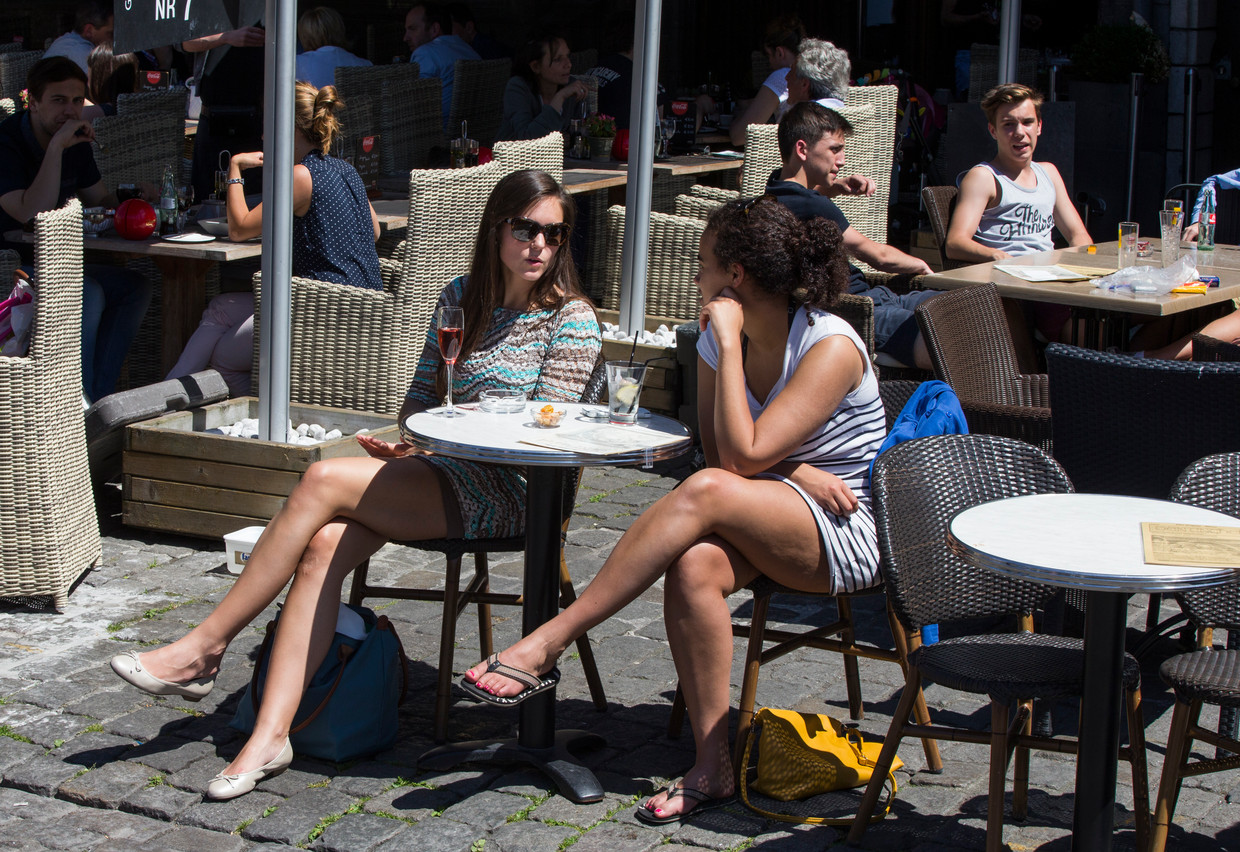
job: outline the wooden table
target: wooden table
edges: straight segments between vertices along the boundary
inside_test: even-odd
[[[126,240],[109,230],[106,235],[84,237],[84,249],[125,255],[150,257],[160,271],[162,280],[161,366],[165,373],[175,365],[189,338],[197,328],[206,304],[206,275],[215,264],[261,257],[263,244],[257,240],[236,243],[224,238],[202,243],[181,243],[154,236],[144,240]],[[383,212],[376,206],[381,233],[407,228],[407,212],[402,201]],[[4,237],[13,242],[34,243],[34,233],[10,231]],[[199,228],[191,225],[186,232],[201,233]]]
[[[1202,294],[1178,294],[1156,295],[1098,289],[1091,281],[1059,282],[1027,282],[995,268],[996,264],[1043,266],[1057,264],[1098,269],[1100,275],[1115,271],[1117,260],[1117,242],[1097,244],[1096,253],[1090,254],[1085,247],[1059,249],[963,267],[927,275],[923,280],[925,289],[949,290],[993,282],[1001,297],[1026,301],[1053,303],[1070,307],[1074,318],[1084,319],[1087,338],[1085,345],[1096,347],[1106,343],[1105,328],[1107,322],[1125,325],[1128,314],[1154,318],[1172,316],[1240,297],[1240,247],[1217,247],[1208,260],[1205,253],[1198,252],[1199,273],[1218,275],[1221,285]],[[1154,238],[1150,243],[1155,250],[1151,257],[1139,259],[1139,265],[1161,265],[1161,242]],[[1071,324],[1074,344],[1078,326],[1074,320]]]
[[[1110,851],[1113,833],[1127,599],[1130,594],[1206,588],[1237,582],[1240,576],[1234,569],[1145,564],[1140,522],[1196,524],[1237,527],[1240,520],[1224,514],[1180,503],[1121,496],[1069,493],[1029,495],[984,503],[957,514],[950,523],[947,538],[953,552],[968,562],[1020,580],[1086,590],[1087,600],[1084,645],[1084,670],[1074,808],[1072,849],[1099,852]]]

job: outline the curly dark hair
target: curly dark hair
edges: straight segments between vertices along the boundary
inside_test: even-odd
[[[739,263],[761,289],[769,293],[786,295],[792,303],[828,311],[847,284],[848,269],[840,231],[834,222],[819,217],[802,222],[783,205],[769,195],[756,198],[731,201],[714,210],[707,221],[706,231],[715,234],[714,253],[721,264]]]

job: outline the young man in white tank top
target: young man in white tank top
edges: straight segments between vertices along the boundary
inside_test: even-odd
[[[1092,241],[1066,190],[1063,180],[1054,164],[1032,162],[1041,128],[1041,94],[1025,85],[1001,84],[988,92],[981,104],[987,118],[989,132],[998,145],[995,159],[971,168],[959,182],[959,194],[947,237],[946,254],[950,259],[980,263],[1051,249],[1051,229],[1056,226],[1071,246],[1089,245]]]

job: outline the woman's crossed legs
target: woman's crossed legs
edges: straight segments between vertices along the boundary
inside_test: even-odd
[[[831,588],[830,569],[811,510],[795,490],[777,480],[749,479],[714,468],[696,473],[645,512],[624,535],[595,578],[572,606],[500,654],[503,663],[532,673],[545,674],[572,641],[628,604],[665,573],[665,617],[667,632],[693,730],[697,755],[695,764],[685,775],[683,784],[715,797],[731,794],[735,783],[727,732],[733,642],[727,597],[762,573],[785,585],[809,591]],[[510,696],[519,693],[522,685],[479,664],[465,676],[495,695]],[[669,801],[662,792],[645,803],[647,808],[662,815],[690,809],[693,803],[680,796]]]

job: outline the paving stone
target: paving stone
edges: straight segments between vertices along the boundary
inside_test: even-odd
[[[172,773],[166,777],[166,781],[173,786],[201,794],[205,794],[206,788],[211,779],[224,770],[228,764],[228,760],[213,754],[192,763],[181,770]]]
[[[125,738],[100,732],[92,731],[73,738],[59,748],[53,750],[52,755],[69,764],[86,767],[98,766],[122,759],[134,748],[133,742]]]
[[[203,800],[199,794],[188,792],[160,783],[153,786],[145,786],[131,793],[121,801],[119,809],[125,811],[168,822],[172,822],[189,809]]]
[[[496,780],[491,789],[497,792],[523,796],[530,798],[542,798],[555,791],[555,785],[547,776],[532,769],[506,773]]]
[[[848,828],[837,828],[815,825],[793,825],[779,824],[756,836],[752,845],[748,849],[764,852],[823,852],[828,849],[837,848],[836,844],[842,840]],[[941,852],[950,852],[945,849]]]
[[[280,806],[284,800],[278,797],[257,790],[245,795],[222,802],[203,800],[197,805],[190,808],[179,816],[179,823],[218,832],[230,833],[244,822],[258,820],[268,808]]]
[[[0,775],[6,773],[9,768],[22,763],[38,755],[42,755],[45,750],[40,746],[30,743],[23,742],[9,737],[0,737]]]
[[[367,814],[346,814],[330,825],[310,847],[325,852],[367,852],[405,829],[406,824],[398,820]]]
[[[406,852],[418,849],[440,852],[470,852],[477,841],[485,839],[486,835],[482,829],[450,820],[438,818],[425,820],[407,828],[375,848],[384,852]]]
[[[325,769],[324,765],[315,761],[295,758],[292,768],[279,775],[267,778],[260,782],[257,788],[286,798],[294,796],[316,784],[321,784],[330,780],[330,776],[318,770]]]
[[[136,746],[126,755],[126,759],[137,762],[167,774],[178,772],[198,760],[208,756],[215,756],[216,750],[212,745],[201,742],[185,742],[172,738],[161,738],[153,742],[143,743]]]
[[[493,842],[500,852],[538,852],[558,848],[560,844],[579,833],[576,829],[565,826],[555,826],[537,822],[521,821],[501,826],[493,831],[487,843],[488,848]]]
[[[605,819],[622,805],[627,803],[631,797],[605,794],[601,801],[587,804],[576,804],[559,795],[553,795],[533,810],[529,816],[533,819],[546,822],[564,823],[580,828],[587,828]]]
[[[436,788],[446,790],[460,797],[465,797],[489,788],[502,773],[498,770],[490,768],[484,769],[465,768],[442,771],[429,770],[417,774],[416,780]]]
[[[332,780],[331,787],[354,797],[369,797],[377,795],[387,789],[397,779],[391,765],[377,761],[367,761],[355,765],[337,774]]]
[[[572,848],[584,852],[642,852],[658,847],[664,848],[665,836],[659,832],[635,822],[629,823],[607,822],[585,832]]]
[[[176,827],[171,831],[138,848],[144,851],[169,850],[173,852],[241,852],[251,845],[240,837],[223,832],[211,831],[193,827]]]
[[[93,691],[89,686],[66,680],[41,683],[33,688],[25,689],[14,697],[18,700],[38,706],[53,710],[58,710],[68,704],[81,700]]]
[[[80,810],[75,806],[66,802],[47,798],[6,786],[0,788],[0,813],[18,816],[24,820],[36,821],[41,820],[49,821],[57,819],[66,814]]]
[[[524,797],[488,791],[483,791],[449,807],[443,813],[441,817],[492,830],[506,823],[510,817],[530,807],[531,801]]]
[[[18,733],[22,733],[25,727],[52,714],[48,709],[23,702],[13,702],[0,705],[0,725],[6,725]]]
[[[23,726],[20,733],[46,748],[54,748],[78,735],[95,722],[91,719],[73,714],[54,713]]]
[[[355,803],[354,799],[342,793],[325,788],[314,788],[303,791],[281,803],[274,813],[256,820],[242,831],[242,836],[250,840],[262,842],[274,842],[296,845],[304,843],[313,829],[327,816],[344,813]]]
[[[168,832],[171,827],[167,822],[138,815],[91,808],[81,808],[61,819],[76,827],[94,831],[104,835],[114,841],[125,841],[131,844],[148,842]]]
[[[103,723],[104,729],[117,735],[133,739],[138,742],[149,742],[161,737],[169,736],[187,724],[191,718],[185,714],[162,706],[149,706]]]
[[[418,786],[404,786],[383,792],[366,801],[363,806],[365,812],[373,814],[387,813],[409,821],[419,821],[439,812],[459,801],[461,797],[447,789],[434,789]]]
[[[230,727],[229,723],[232,717],[232,711],[225,713],[217,712],[202,716],[182,716],[186,721],[179,726],[170,729],[166,732],[181,739],[218,746],[239,743],[243,736],[240,732]]]
[[[125,687],[117,689],[97,691],[65,705],[63,710],[102,721],[110,721],[133,712],[144,707],[156,706],[156,701],[144,693],[131,687]]]
[[[90,849],[108,839],[104,833],[77,826],[72,818],[55,823],[39,826],[37,842],[47,849],[80,850]]]
[[[81,767],[70,765],[50,756],[39,754],[6,770],[3,781],[4,785],[51,798],[60,785],[81,771]]]
[[[124,798],[145,786],[149,780],[147,772],[140,766],[123,762],[108,764],[75,777],[60,785],[58,797],[87,807],[117,809]]]

